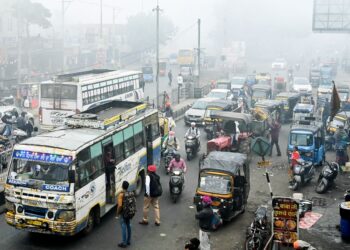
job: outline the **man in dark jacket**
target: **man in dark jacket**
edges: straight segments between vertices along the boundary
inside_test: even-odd
[[[154,209],[155,213],[155,224],[156,226],[160,226],[160,221],[159,198],[162,194],[162,190],[160,182],[160,178],[156,173],[156,167],[155,165],[152,165],[148,166],[148,173],[145,179],[145,193],[143,209],[143,220],[139,222],[139,224],[144,225],[148,225],[148,214],[150,205],[152,205]]]
[[[271,143],[270,154],[268,155],[272,156],[273,146],[274,145],[276,145],[277,152],[277,156],[281,156],[281,153],[280,148],[278,142],[279,138],[279,134],[281,126],[278,122],[278,121],[275,120],[271,123],[273,124],[269,124],[271,136]]]

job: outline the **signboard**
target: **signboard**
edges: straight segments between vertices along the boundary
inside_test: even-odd
[[[274,240],[283,243],[287,244],[291,244],[295,242],[295,241],[299,239],[299,212],[298,214],[299,205],[294,199],[285,197],[274,197],[272,201],[273,210],[272,221],[272,228],[274,236]]]
[[[261,167],[266,167],[271,166],[271,162],[269,161],[260,161],[259,163],[258,161],[258,166]]]
[[[260,137],[258,137],[254,139],[252,143],[252,151],[256,153],[257,155],[261,156],[265,156],[270,150],[270,142],[266,140],[267,139]]]
[[[14,158],[18,159],[22,159],[32,161],[40,161],[50,163],[62,164],[69,165],[72,161],[72,156],[61,155],[55,154],[45,153],[39,152],[35,152],[24,150],[14,150],[13,155]]]
[[[312,29],[316,32],[329,32],[346,33],[350,32],[350,0],[314,0],[313,21],[313,25]]]

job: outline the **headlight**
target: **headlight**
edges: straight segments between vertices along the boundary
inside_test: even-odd
[[[5,203],[6,210],[10,212],[15,212],[15,207],[14,203],[10,202],[6,200]]]
[[[75,218],[75,211],[60,211],[57,218],[58,220],[69,221],[73,221]]]

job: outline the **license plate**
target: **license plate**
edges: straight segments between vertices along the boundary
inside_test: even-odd
[[[220,201],[213,201],[212,204],[212,206],[219,206],[221,204]]]
[[[42,224],[42,222],[41,221],[33,220],[27,220],[26,223],[30,225],[39,226],[43,225]]]

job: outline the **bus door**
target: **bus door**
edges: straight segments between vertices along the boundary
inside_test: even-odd
[[[146,131],[146,141],[147,149],[146,147],[147,153],[147,166],[153,164],[153,141],[152,124],[149,124],[145,127]]]
[[[56,109],[60,110],[61,108],[61,85],[54,85],[53,100],[53,109],[58,110]]]
[[[116,188],[115,187],[115,172],[116,156],[111,136],[102,141],[103,154],[103,158],[104,168],[106,176],[106,203],[115,203],[114,196]]]

